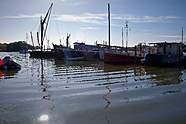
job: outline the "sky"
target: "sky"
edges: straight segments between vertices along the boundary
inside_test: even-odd
[[[64,45],[67,33],[71,34],[70,41],[71,45],[75,42],[83,42],[87,44],[95,44],[95,42],[101,43],[104,41],[108,41],[108,35],[107,4],[110,3],[111,9],[111,45],[121,45],[122,38],[121,31],[122,27],[125,27],[125,22],[128,21],[129,29],[129,38],[128,45],[131,46],[137,45],[139,43],[159,42],[163,41],[172,42],[181,42],[181,31],[182,27],[186,30],[186,10],[186,0],[0,0],[0,43],[7,43],[22,40],[26,40],[26,34],[28,34],[28,43],[31,43],[29,34],[32,30],[34,39],[34,44],[37,46],[36,33],[39,29],[40,16],[44,16],[49,7],[52,2],[54,3],[52,10],[49,26],[47,32],[47,36],[45,40],[46,45],[46,40],[50,40],[50,45],[53,43],[59,44],[61,39]],[[124,41],[126,40],[126,36],[124,34]],[[186,35],[184,32],[184,38]],[[124,29],[124,33],[126,32]]]

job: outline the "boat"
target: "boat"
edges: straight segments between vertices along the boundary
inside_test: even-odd
[[[127,49],[128,39],[128,22],[126,22],[126,27],[125,27],[127,31],[126,32],[126,38],[127,36],[126,44],[126,48],[117,46],[111,46],[110,43],[110,4],[108,4],[108,38],[109,44],[108,46],[106,45],[101,48],[104,48],[104,61],[105,63],[114,64],[134,64],[136,61],[136,56],[134,55],[129,54],[128,47]],[[123,27],[122,29],[122,46],[123,44]]]
[[[105,63],[116,64],[134,64],[135,62],[135,56],[131,56],[126,53],[120,53],[122,52],[118,53],[120,52],[115,52],[111,51],[113,52],[105,52],[104,55],[104,61]]]
[[[40,28],[41,30],[40,35],[41,33],[40,40],[39,42],[39,34],[37,31],[37,38],[39,46],[39,50],[35,50],[37,49],[30,51],[29,50],[30,57],[35,58],[50,58],[57,57],[60,55],[56,54],[56,52],[52,50],[50,51],[45,51],[45,49],[43,49],[43,42],[46,35],[46,33],[50,17],[53,4],[54,3],[52,3],[49,8],[44,18],[41,17],[40,24]],[[32,38],[32,35],[31,36]]]
[[[1,58],[0,60],[0,68],[3,68],[4,64],[4,62]]]
[[[183,50],[183,43],[171,42],[172,43],[162,42],[159,42],[155,43],[151,43],[149,44],[154,46],[149,47],[149,51],[146,55],[144,59],[144,62],[142,62],[146,65],[157,66],[173,66],[182,65],[184,61]]]
[[[68,61],[72,61],[85,60],[84,53],[81,51],[74,49],[70,48],[69,46],[69,42],[70,34],[68,35],[67,33],[66,43],[66,47],[62,47],[61,49],[64,55],[64,59]]]
[[[65,60],[72,61],[78,61],[85,60],[84,53],[80,51],[69,48],[65,48],[67,49],[63,49],[64,57]]]
[[[7,56],[2,59],[0,59],[0,70],[20,70],[21,69],[21,65],[20,65],[14,61],[13,60],[11,57]]]
[[[100,60],[101,59],[100,56],[100,52],[99,54],[100,50],[98,46],[99,45],[87,45],[89,44],[75,42],[74,44],[74,48],[75,50],[83,52],[84,56],[84,59],[87,60]]]

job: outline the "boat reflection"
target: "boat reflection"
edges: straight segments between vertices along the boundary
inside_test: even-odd
[[[151,75],[153,76],[152,80],[153,79],[157,85],[167,85],[174,84],[178,84],[182,82],[182,76],[183,72],[182,74],[183,69],[179,68],[168,68],[152,67],[146,67],[145,69],[146,75]]]
[[[44,59],[39,60],[41,61],[41,78],[40,83],[42,91],[44,94],[42,97],[42,99],[47,100],[51,100],[51,96],[47,90],[49,87],[49,86],[46,80],[45,81],[44,70]]]
[[[54,64],[55,62],[56,67],[69,66],[75,67],[76,66],[83,67],[81,68],[88,67],[94,67],[100,70],[101,69],[103,69],[104,63],[105,62],[99,61],[65,61],[62,59],[54,59]]]
[[[104,109],[106,113],[105,117],[107,124],[111,124],[110,113],[111,98],[111,93],[112,91],[109,84],[111,83],[109,79],[109,75],[107,75],[107,79],[108,85],[105,86],[107,87],[105,87],[107,91],[106,94],[103,95],[103,99],[106,101],[106,105],[105,105]]]
[[[106,104],[104,108],[106,114],[105,115],[106,122],[107,124],[111,124],[110,113],[111,99],[111,90],[109,85],[108,84],[105,88],[109,91],[103,96],[103,98],[106,102]]]
[[[138,81],[146,80],[150,80],[155,81],[156,85],[161,85],[178,84],[182,82],[182,73],[183,69],[181,68],[163,68],[157,67],[130,65],[125,66],[119,65],[115,65],[105,64],[104,62],[100,61],[70,61],[64,62],[64,60],[55,60],[56,69],[61,69],[61,67],[66,68],[77,69],[80,71],[80,70],[84,70],[88,68],[90,68],[95,71],[100,71],[105,74],[102,76],[112,75],[109,79],[113,79],[114,74],[116,75],[114,78],[114,79],[118,78],[119,79],[123,79],[120,81],[124,82],[128,82],[129,80],[129,79],[133,78],[135,82]],[[85,80],[88,81],[92,81],[90,80]],[[104,77],[101,79],[105,79]],[[108,81],[107,83],[104,84],[108,84]]]
[[[0,79],[5,79],[14,78],[16,74],[17,74],[19,70],[0,70]]]

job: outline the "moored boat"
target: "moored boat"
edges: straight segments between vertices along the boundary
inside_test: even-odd
[[[74,45],[74,49],[77,51],[79,51],[83,53],[84,55],[84,59],[87,60],[100,60],[100,53],[99,55],[100,50],[98,45],[97,44],[95,45],[87,45],[89,44],[75,42]]]
[[[150,47],[149,46],[149,51],[147,55],[145,56],[144,60],[144,64],[148,65],[157,66],[175,66],[182,65],[184,63],[183,48],[182,50],[183,45],[182,43],[178,43],[174,42],[170,43],[165,42],[162,42],[158,43],[151,43],[149,44],[154,46]]]
[[[65,48],[67,49],[63,49],[64,57],[65,60],[72,61],[85,60],[84,53],[80,51],[69,48]]]
[[[135,57],[133,56],[128,55],[124,53],[119,53],[109,52],[105,52],[104,55],[104,62],[114,64],[134,64],[135,62]]]
[[[13,59],[8,56],[7,56],[2,59],[0,59],[0,69],[3,70],[17,70],[21,69],[21,65],[20,65],[14,61],[13,60]]]

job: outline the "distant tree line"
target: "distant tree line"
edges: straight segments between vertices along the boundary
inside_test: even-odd
[[[15,42],[7,44],[6,43],[2,44],[0,42],[0,51],[5,52],[17,52],[25,49],[29,50],[27,49],[33,49],[33,45],[32,47],[29,43],[28,45],[25,41],[17,41],[19,42]]]

